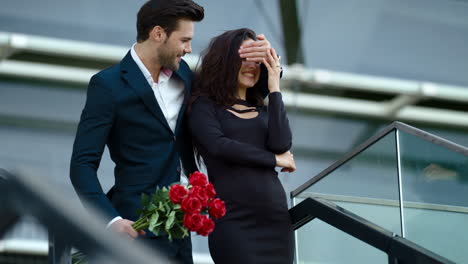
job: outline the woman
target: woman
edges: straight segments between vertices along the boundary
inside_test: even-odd
[[[195,98],[189,114],[189,122],[195,146],[205,162],[210,180],[214,185],[219,197],[226,202],[227,214],[216,222],[215,230],[209,237],[209,247],[213,260],[217,263],[293,263],[293,233],[284,190],[279,180],[275,167],[282,167],[282,171],[295,171],[295,165],[292,155],[289,151],[292,139],[290,128],[282,100],[279,84],[281,70],[280,61],[274,50],[270,49],[262,65],[243,60],[239,56],[238,51],[241,45],[254,41],[255,33],[248,29],[239,29],[226,32],[212,40],[203,57],[200,71],[196,79],[193,94]],[[262,70],[268,72],[268,80],[269,106],[264,106],[258,81]]]

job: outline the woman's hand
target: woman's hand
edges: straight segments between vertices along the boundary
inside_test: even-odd
[[[296,170],[296,166],[293,158],[293,154],[289,151],[286,152],[282,154],[276,154],[275,156],[276,160],[276,164],[278,167],[282,167],[281,172],[293,172]]]
[[[281,57],[277,56],[276,52],[274,48],[270,48],[267,53],[266,59],[265,57],[262,62],[266,67],[268,71],[268,88],[270,92],[270,93],[275,92],[280,92],[280,76],[282,69],[280,61]]]

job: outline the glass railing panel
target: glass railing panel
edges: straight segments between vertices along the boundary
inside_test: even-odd
[[[468,254],[466,247],[468,243],[468,230],[465,225],[468,221],[468,156],[459,151],[457,147],[443,146],[428,141],[403,131],[398,131],[400,149],[403,208],[404,237],[428,249],[459,263],[467,262]]]
[[[401,234],[401,222],[400,218],[397,165],[396,144],[395,132],[392,131],[364,150],[329,173],[323,178],[298,194],[298,198],[317,197],[328,199],[348,210],[393,232],[397,234]],[[293,201],[296,205],[297,198]]]
[[[314,219],[303,226],[296,230],[296,264],[313,264],[324,263],[331,264],[354,263],[371,264],[388,263],[388,257],[386,253],[365,243],[318,219]]]

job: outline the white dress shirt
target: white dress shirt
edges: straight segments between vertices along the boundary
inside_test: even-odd
[[[131,56],[145,77],[153,91],[156,99],[172,131],[175,132],[175,128],[179,112],[183,102],[184,96],[184,85],[181,80],[171,77],[173,73],[171,70],[165,68],[161,69],[158,82],[155,82],[149,71],[138,56],[134,48],[135,44],[131,47]]]

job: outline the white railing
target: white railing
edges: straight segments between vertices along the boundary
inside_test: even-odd
[[[457,103],[468,103],[468,87],[463,87],[420,81],[415,81],[330,71],[321,69],[308,69],[301,65],[284,66],[284,75],[282,79],[284,90],[284,98],[287,105],[313,111],[383,119],[388,120],[414,121],[430,124],[445,125],[464,128],[468,128],[468,112],[446,109],[415,106],[417,102],[427,99],[437,99]],[[22,78],[69,82],[86,85],[93,74],[100,70],[93,69],[24,61],[17,61],[9,59],[14,54],[18,52],[29,52],[73,58],[90,59],[100,62],[118,62],[128,52],[128,47],[117,46],[28,35],[12,33],[0,32],[0,76],[13,76]],[[381,102],[335,96],[327,96],[314,94],[314,87],[329,86],[335,89],[354,91],[361,91],[369,93],[395,95],[392,100]],[[189,64],[193,69],[198,61],[198,55],[187,54],[184,58]],[[295,92],[288,88],[298,83],[305,92]]]

